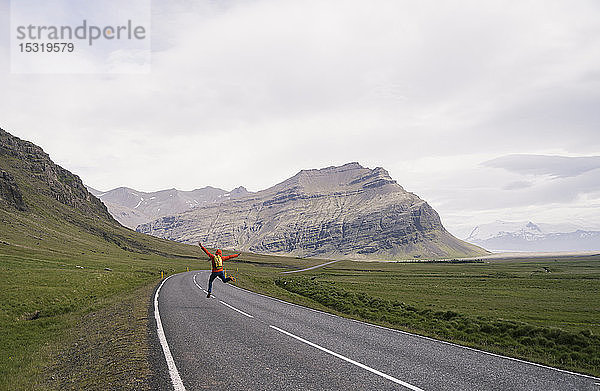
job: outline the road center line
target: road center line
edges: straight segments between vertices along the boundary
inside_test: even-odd
[[[246,316],[250,318],[253,318],[253,316],[246,313],[226,303],[227,302],[220,301],[220,303]]]
[[[304,339],[270,324],[270,327],[301,342],[341,359],[368,371],[378,375],[387,379],[393,382],[401,385],[414,391],[424,391],[422,389],[405,382],[358,362],[332,351],[311,342]]]
[[[159,310],[158,299],[160,290],[164,284],[171,276],[164,279],[156,291],[154,298],[154,310],[157,327],[157,333],[167,364],[173,387],[175,391],[184,391],[186,390],[181,379],[168,345],[160,317]]]

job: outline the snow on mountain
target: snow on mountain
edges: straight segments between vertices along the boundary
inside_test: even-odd
[[[465,241],[481,246],[492,251],[591,251],[600,250],[600,231],[586,229],[581,226],[572,223],[556,224],[525,222],[498,221],[491,223],[478,225],[471,232]]]
[[[112,216],[124,226],[134,229],[139,225],[167,215],[175,215],[202,205],[219,202],[223,199],[234,199],[241,198],[251,193],[243,187],[238,187],[230,192],[210,186],[190,191],[181,191],[174,188],[155,192],[143,192],[125,187],[116,188],[106,192],[99,191],[88,186],[88,190],[102,201],[107,207]]]

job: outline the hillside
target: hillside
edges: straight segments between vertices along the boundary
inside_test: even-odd
[[[143,192],[125,187],[120,187],[104,192],[88,187],[89,191],[103,202],[112,216],[124,226],[134,229],[140,224],[146,223],[161,217],[180,213],[194,208],[200,205],[220,202],[227,199],[236,199],[250,194],[244,187],[238,187],[230,192],[209,186],[191,191],[183,191],[175,189],[170,189],[153,192]]]
[[[102,202],[88,192],[79,177],[55,164],[40,147],[15,137],[0,128],[0,276],[4,284],[0,294],[0,328],[2,332],[2,346],[0,350],[0,389],[71,389],[74,384],[82,389],[111,389],[110,383],[131,389],[141,389],[150,374],[147,357],[147,304],[153,287],[160,278],[160,270],[172,273],[199,264],[197,248],[143,235],[122,226],[113,219]],[[81,382],[72,383],[74,378],[80,378]]]
[[[100,200],[88,192],[79,177],[52,162],[49,156],[40,147],[11,135],[0,128],[0,230],[0,238],[12,246],[31,246],[35,241],[35,248],[44,251],[77,252],[79,244],[90,251],[96,246],[103,248],[108,244],[129,252],[142,254],[191,253],[186,247],[162,240],[147,237],[121,226],[111,215]],[[65,249],[67,243],[71,244]]]
[[[445,230],[437,213],[431,206],[414,194],[406,191],[382,168],[368,169],[357,163],[351,163],[338,167],[330,167],[318,170],[304,170],[292,177],[268,189],[241,198],[208,205],[201,205],[190,211],[176,215],[164,217],[138,227],[137,231],[186,243],[204,242],[208,245],[239,249],[253,252],[304,257],[379,259],[474,256],[485,253],[485,250],[459,240]]]

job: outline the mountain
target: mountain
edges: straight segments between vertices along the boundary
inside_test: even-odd
[[[363,258],[391,259],[404,258],[473,256],[485,253],[485,250],[459,240],[446,231],[434,209],[416,195],[406,191],[382,168],[368,169],[357,163],[350,163],[342,166],[300,171],[294,176],[270,188],[238,198],[210,204],[203,204],[188,212],[163,217],[139,226],[137,231],[173,240],[194,244],[200,241],[210,246],[264,253],[311,257]]]
[[[550,224],[527,222],[517,222],[495,221],[495,222],[476,226],[465,240],[469,242],[493,251],[526,251],[543,252],[566,251],[600,251],[600,231],[582,229],[574,224]]]
[[[146,223],[161,217],[180,213],[204,204],[219,202],[223,200],[240,198],[250,193],[243,187],[239,187],[229,192],[221,189],[210,187],[188,191],[182,191],[175,189],[171,189],[154,192],[143,192],[125,187],[120,187],[103,193],[88,186],[88,190],[102,201],[107,207],[112,216],[124,226],[134,229],[140,224]]]
[[[104,204],[86,189],[80,178],[52,161],[42,148],[30,142],[18,138],[0,128],[0,240],[13,251],[40,251],[57,256],[61,254],[81,254],[81,250],[102,253],[110,251],[124,251],[142,254],[164,254],[171,251],[192,253],[184,247],[165,241],[152,239],[121,226],[111,215]]]

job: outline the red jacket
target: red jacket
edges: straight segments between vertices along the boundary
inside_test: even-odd
[[[234,254],[226,256],[221,256],[221,251],[217,249],[217,255],[215,255],[211,253],[204,247],[200,244],[200,246],[205,253],[210,257],[212,265],[212,272],[218,272],[223,271],[222,261],[224,261],[233,258],[237,257],[241,254]],[[218,261],[220,257],[221,262]],[[217,256],[219,257],[218,259]]]

